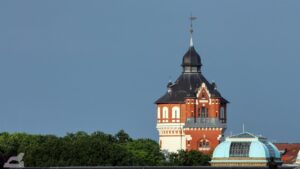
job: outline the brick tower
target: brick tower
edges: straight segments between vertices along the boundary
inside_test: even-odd
[[[226,128],[227,115],[226,106],[228,101],[222,97],[214,82],[210,83],[203,75],[201,71],[201,67],[202,65],[200,56],[196,51],[193,44],[192,35],[193,31],[191,23],[190,35],[191,33],[190,45],[188,51],[184,54],[181,66],[182,66],[182,73],[174,83],[170,82],[167,85],[167,92],[154,103],[157,105],[157,129],[159,133],[159,143],[162,150],[166,150],[170,152],[175,152],[178,150],[198,150],[204,153],[209,153],[213,151],[216,146],[220,143]]]

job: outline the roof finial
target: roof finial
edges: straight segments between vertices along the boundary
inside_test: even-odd
[[[193,47],[193,41],[192,37],[193,29],[193,20],[197,19],[197,17],[193,16],[192,17],[192,13],[189,19],[190,19],[190,47]]]
[[[243,130],[243,133],[245,133],[245,127],[244,122],[242,126]]]
[[[172,82],[172,76],[170,74],[169,78],[169,82]]]

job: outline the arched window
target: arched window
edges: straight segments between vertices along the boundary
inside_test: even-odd
[[[224,107],[221,107],[220,116],[221,119],[224,119],[225,117],[225,111]]]
[[[157,117],[158,121],[160,121],[161,115],[160,111],[160,107],[157,107]]]
[[[163,117],[163,122],[168,122],[168,107],[163,107],[163,114],[162,119]]]
[[[220,119],[222,122],[226,122],[226,117],[225,108],[223,105],[220,110]]]
[[[203,140],[200,140],[198,146],[199,146],[199,150],[209,150],[210,149],[209,145],[209,141],[205,139],[201,139]]]
[[[207,118],[208,116],[208,108],[204,107],[202,107],[201,110],[201,118]]]
[[[172,110],[172,122],[179,122],[180,116],[180,111],[179,107],[173,107]]]

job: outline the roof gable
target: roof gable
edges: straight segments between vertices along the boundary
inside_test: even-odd
[[[209,93],[211,98],[220,98],[222,103],[228,103],[228,101],[221,96],[221,95],[214,86],[210,83],[206,79],[201,73],[182,73],[175,82],[174,84],[170,85],[168,85],[168,92],[167,92],[155,102],[156,104],[171,103],[184,103],[185,99],[188,98],[196,98],[196,93],[197,95],[198,90],[201,86],[204,83]]]
[[[257,136],[255,136],[255,135],[248,132],[243,132],[245,133],[241,133],[237,135],[230,136],[230,138],[257,138]]]

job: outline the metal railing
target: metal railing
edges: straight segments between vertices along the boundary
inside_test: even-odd
[[[226,123],[222,123],[218,118],[188,118],[185,124],[184,128],[200,128],[198,127],[205,128],[226,128],[227,126],[227,124]]]

